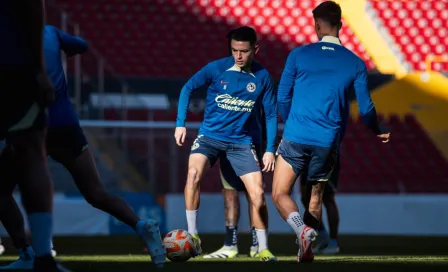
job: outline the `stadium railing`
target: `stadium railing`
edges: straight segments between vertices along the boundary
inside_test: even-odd
[[[186,142],[183,147],[178,147],[175,143],[174,136],[175,122],[135,121],[111,121],[89,120],[82,120],[81,124],[84,129],[95,128],[103,128],[93,131],[97,132],[92,137],[99,142],[112,140],[119,143],[119,147],[128,160],[132,161],[140,173],[143,173],[149,191],[158,193],[179,192],[183,190],[182,185],[186,177],[187,163],[191,145],[197,135],[198,130],[200,126],[200,122],[186,122],[187,136]],[[120,164],[117,172],[125,172],[128,166],[124,164]],[[205,186],[205,191],[208,188],[213,191],[213,184],[205,183],[201,187]],[[283,125],[281,123],[278,128],[283,129]],[[209,175],[214,175],[217,173],[213,172]]]
[[[96,92],[102,94],[105,92],[114,92],[125,96],[130,93],[135,93],[126,80],[116,72],[114,68],[108,62],[108,61],[95,46],[85,35],[86,34],[77,22],[72,21],[68,14],[62,10],[56,0],[46,0],[46,9],[47,23],[55,26],[66,32],[83,37],[87,41],[89,48],[88,52],[81,56],[77,56],[64,61],[64,67],[67,75],[69,86],[69,91],[72,92],[73,102],[79,115],[83,118],[88,119],[104,119],[104,109],[101,105],[96,109],[92,109],[89,104],[90,92]],[[126,120],[126,110],[126,104],[124,103],[117,110],[117,116],[121,119]],[[105,79],[109,82],[107,85]]]

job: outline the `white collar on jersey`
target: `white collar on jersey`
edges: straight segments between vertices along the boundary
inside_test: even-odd
[[[234,64],[231,68],[227,69],[227,71],[235,71],[244,73],[248,73],[255,78],[255,76],[251,71],[247,72],[241,69],[238,65]]]
[[[339,45],[342,45],[339,39],[339,38],[332,36],[324,36],[321,40],[320,42],[324,42],[331,43]]]

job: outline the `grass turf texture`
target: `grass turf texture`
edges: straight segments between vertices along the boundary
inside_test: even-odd
[[[163,271],[199,271],[209,272],[215,270],[236,272],[237,271],[252,271],[256,272],[273,271],[291,271],[303,269],[307,271],[339,271],[358,272],[386,270],[403,271],[420,271],[425,268],[431,271],[448,271],[448,237],[396,237],[374,236],[342,236],[340,243],[343,251],[341,255],[331,256],[317,256],[314,263],[295,264],[296,249],[294,243],[294,237],[290,235],[270,235],[270,249],[279,256],[279,263],[262,263],[257,259],[253,259],[246,257],[249,247],[250,237],[246,235],[240,235],[239,258],[228,260],[207,260],[200,258],[192,259],[185,263],[172,263],[168,262]],[[55,237],[54,243],[59,255],[59,259],[63,260],[65,265],[76,272],[105,271],[137,271],[152,271],[156,270],[149,262],[149,257],[142,252],[143,247],[138,238],[131,236],[112,236],[108,237]],[[223,235],[201,235],[204,252],[208,253],[217,249],[222,245]],[[6,255],[0,257],[0,263],[5,264],[17,258],[15,250],[11,249],[11,242],[4,238],[4,244],[8,250]]]

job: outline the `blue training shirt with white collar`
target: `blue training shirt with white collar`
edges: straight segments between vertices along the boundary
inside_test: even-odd
[[[367,86],[367,69],[364,61],[349,50],[342,46],[338,38],[326,35],[321,41],[296,48],[289,55],[278,88],[278,105],[281,117],[285,123],[283,138],[298,143],[326,147],[338,146],[345,131],[349,117],[350,93],[354,91],[358,100],[359,110],[363,120],[376,135],[381,133],[377,118],[376,111]]]
[[[177,127],[184,127],[191,93],[202,86],[208,84],[204,119],[199,130],[199,134],[221,141],[240,144],[248,144],[260,141],[254,133],[256,126],[261,131],[261,118],[259,118],[261,106],[265,114],[267,146],[266,152],[274,152],[277,132],[277,109],[276,96],[273,83],[268,71],[257,62],[253,62],[249,72],[245,72],[236,65],[233,57],[227,57],[209,63],[189,79],[182,89],[180,94],[176,124]]]

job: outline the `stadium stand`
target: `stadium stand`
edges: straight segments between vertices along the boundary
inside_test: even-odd
[[[128,78],[137,77],[177,79],[185,79],[210,60],[224,56],[228,46],[223,42],[228,31],[237,25],[246,24],[254,26],[260,34],[262,49],[258,58],[271,72],[274,79],[278,79],[289,51],[293,47],[315,41],[311,11],[321,0],[298,1],[296,6],[292,1],[226,1],[204,0],[199,1],[185,0],[99,0],[94,2],[85,0],[57,1],[58,7],[69,14],[70,19],[80,24],[81,33],[96,46],[119,74]],[[438,193],[448,192],[448,163],[414,114],[401,114],[384,116],[385,124],[393,128],[393,143],[383,146],[365,127],[358,119],[352,119],[342,148],[342,169],[340,183],[340,193]],[[442,54],[448,49],[448,7],[446,1],[405,1],[367,0],[366,8],[383,32],[390,36],[389,46],[397,48],[396,52],[411,70],[426,70],[426,56]],[[162,192],[180,192],[183,187],[189,151],[187,147],[173,151],[172,130],[152,130],[143,129],[127,129],[127,147],[133,153],[131,157],[134,164],[147,179],[156,178]],[[376,66],[362,44],[349,27],[344,24],[340,37],[344,45],[359,55],[372,71]],[[129,120],[175,121],[176,111],[151,111],[131,108],[126,114]],[[220,190],[216,166],[207,175],[206,180],[201,187],[202,191],[216,192]],[[105,120],[120,120],[116,109],[105,110]],[[202,121],[202,113],[189,113],[188,121],[197,122]],[[434,63],[431,68],[437,71],[448,71],[446,63]],[[195,134],[193,129],[185,146],[189,146]],[[175,175],[170,171],[174,163],[177,167]]]
[[[369,5],[377,15],[372,17],[380,21],[380,25],[386,28],[388,33],[392,38],[393,42],[398,45],[400,51],[404,56],[404,61],[410,64],[412,70],[423,71],[426,69],[426,57],[430,55],[440,55],[445,54],[448,49],[448,3],[445,1],[407,1],[369,0]],[[441,62],[439,63],[433,63],[431,68],[435,71],[444,71],[448,70],[448,62]]]
[[[279,76],[290,49],[298,45],[315,41],[311,10],[320,0],[303,1],[297,6],[288,2],[280,8],[279,1],[259,1],[255,4],[251,1],[217,1],[193,1],[135,0],[131,1],[119,0],[103,0],[94,2],[86,0],[68,0],[59,2],[59,7],[70,15],[71,19],[79,23],[84,36],[95,44],[120,75],[133,77],[140,76],[185,78],[190,76],[199,68],[214,59],[224,56],[227,51],[225,40],[227,32],[237,25],[244,24],[252,25],[260,34],[262,49],[259,54],[259,60],[268,67],[274,77]],[[370,69],[374,69],[374,64],[357,38],[345,24],[340,37],[343,43],[365,60]]]

